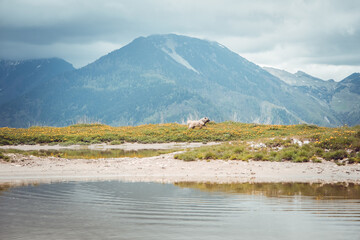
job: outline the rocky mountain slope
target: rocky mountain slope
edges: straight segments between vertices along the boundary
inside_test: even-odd
[[[96,61],[82,68],[63,73],[47,79],[44,84],[23,93],[18,97],[0,106],[0,126],[22,127],[36,124],[61,126],[75,123],[80,119],[84,118],[112,125],[135,125],[147,123],[176,122],[183,123],[189,118],[206,116],[215,121],[231,120],[245,122],[280,124],[290,124],[305,123],[336,127],[344,122],[339,116],[343,116],[332,110],[326,102],[326,97],[320,101],[312,95],[300,88],[304,86],[298,86],[282,80],[255,64],[250,62],[218,43],[172,34],[137,38],[129,44],[102,57]],[[345,90],[338,90],[343,94]]]
[[[69,63],[61,59],[55,58],[45,59],[26,60],[18,61],[4,60],[0,60],[0,105],[15,99],[32,90],[38,85],[43,83],[47,81],[53,77],[57,75],[65,72],[74,70],[73,66]]]
[[[353,125],[360,124],[360,73],[354,73],[339,82],[336,82],[332,80],[325,81],[321,79],[311,76],[303,72],[297,72],[294,74],[282,70],[266,67],[265,70],[307,95],[311,96],[314,100],[323,105],[328,107],[330,111],[334,113],[338,118],[343,126],[344,124]]]

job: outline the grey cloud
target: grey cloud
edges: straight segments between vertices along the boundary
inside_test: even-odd
[[[94,60],[94,54],[106,54],[107,48],[79,52],[76,57],[76,48],[80,45],[92,45],[98,42],[106,42],[113,45],[124,45],[139,36],[146,36],[151,34],[176,33],[199,37],[219,42],[240,54],[251,54],[255,56],[274,54],[274,65],[281,65],[281,62],[301,62],[293,59],[302,58],[302,65],[311,64],[346,65],[359,66],[360,46],[360,5],[359,1],[326,0],[302,1],[256,1],[248,0],[244,1],[228,0],[185,0],[181,1],[169,0],[124,0],[120,1],[112,0],[103,1],[97,0],[81,0],[77,1],[67,0],[56,1],[36,0],[29,1],[23,0],[15,0],[11,1],[1,0],[0,5],[0,57],[31,57],[31,48],[37,49],[33,56],[47,56],[49,51],[55,54],[64,48],[64,52],[71,52],[66,59],[77,65]],[[30,48],[25,51],[18,51],[17,45],[25,50],[26,46]],[[60,49],[50,49],[55,46]],[[263,62],[255,62],[259,64],[266,64]],[[260,56],[257,60],[262,61]]]
[[[67,5],[47,5],[28,11],[20,11],[21,15],[14,18],[18,9],[14,10],[15,14],[6,12],[0,19],[7,24],[0,24],[0,31],[3,33],[1,39],[5,40],[26,42],[43,44],[72,39],[76,41],[91,40],[91,38],[102,38],[110,40],[115,37],[132,32],[142,35],[142,33],[185,32],[220,35],[231,35],[236,34],[250,36],[258,36],[264,32],[271,31],[278,18],[259,11],[254,4],[249,4],[250,9],[246,9],[235,1],[226,2],[212,1],[144,1],[111,1],[105,1],[104,5],[101,1],[83,2],[84,6],[77,4],[70,9]],[[47,18],[43,17],[44,13]]]

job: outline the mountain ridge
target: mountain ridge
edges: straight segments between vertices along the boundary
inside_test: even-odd
[[[207,116],[216,121],[233,120],[237,121],[276,124],[290,124],[305,123],[329,126],[336,126],[343,123],[336,114],[330,110],[328,104],[323,104],[324,100],[314,101],[313,97],[297,87],[292,86],[255,64],[247,60],[218,43],[174,34],[167,35],[155,35],[137,38],[125,46],[112,52],[81,68],[59,74],[51,78],[44,84],[23,94],[18,98],[0,106],[0,113],[3,117],[0,121],[0,126],[11,126],[22,127],[34,123],[59,126],[71,124],[84,117],[112,125],[136,125],[148,123],[175,122],[184,122],[189,116],[196,117]]]
[[[322,104],[327,105],[330,111],[334,112],[338,116],[341,121],[341,125],[347,124],[348,125],[355,125],[360,123],[360,73],[353,73],[339,82],[336,82],[332,80],[323,80],[312,76],[306,73],[300,72],[292,74],[283,70],[272,68],[263,68],[280,79],[292,85],[297,88],[305,94],[311,95],[314,99]]]
[[[12,100],[20,96],[33,89],[44,82],[57,75],[65,72],[75,70],[75,68],[69,63],[62,59],[58,58],[46,58],[42,59],[18,60],[8,60],[0,59],[0,105]]]

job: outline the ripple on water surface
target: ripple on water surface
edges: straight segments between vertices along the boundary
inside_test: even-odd
[[[359,239],[360,215],[359,185],[349,185],[269,184],[214,184],[180,183],[175,185],[152,183],[129,183],[114,181],[107,182],[78,182],[46,184],[10,188],[0,193],[0,239],[7,239],[237,239],[241,238],[250,239]]]

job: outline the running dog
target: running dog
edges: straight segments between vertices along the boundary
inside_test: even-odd
[[[199,127],[201,129],[204,125],[205,127],[206,123],[210,122],[209,118],[205,117],[201,119],[196,121],[197,120],[188,120],[187,123],[188,129],[194,129],[195,127]]]

